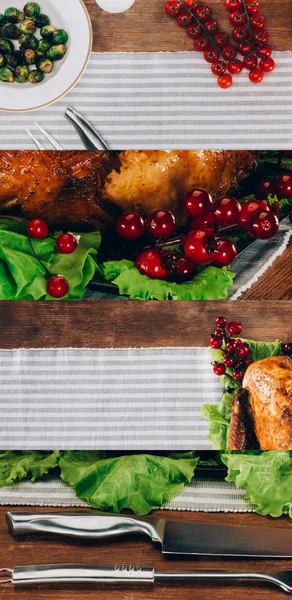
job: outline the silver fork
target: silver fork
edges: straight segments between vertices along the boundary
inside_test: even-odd
[[[51,144],[56,150],[61,150],[63,149],[59,143],[44,129],[37,123],[35,121],[34,123],[39,130],[44,136]],[[45,150],[45,148],[43,145],[37,138],[30,130],[26,128],[27,133],[34,143],[39,150]]]

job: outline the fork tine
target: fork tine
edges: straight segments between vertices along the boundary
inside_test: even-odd
[[[26,129],[26,131],[29,136],[32,140],[39,150],[45,150],[44,146],[42,146],[42,145],[37,139],[31,132],[29,129]]]
[[[58,142],[44,129],[36,122],[33,123],[38,127],[38,128],[41,132],[52,145],[54,148],[58,150],[62,150],[62,148]]]

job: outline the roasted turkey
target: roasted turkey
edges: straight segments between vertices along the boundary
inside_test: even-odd
[[[257,442],[262,450],[292,450],[292,359],[288,357],[274,356],[255,362],[249,366],[244,376],[242,388],[235,395],[233,401],[231,423],[228,446],[230,450],[241,450],[252,449]]]
[[[146,216],[157,209],[170,209],[179,220],[183,210],[183,198],[188,191],[195,187],[205,187],[215,198],[236,187],[255,165],[255,153],[246,151],[123,151],[119,153],[103,151],[0,151],[0,209],[2,213],[18,208],[24,217],[42,217],[55,227],[71,225],[78,227],[88,226],[99,228],[113,221],[115,217],[123,211],[132,210],[138,211]]]

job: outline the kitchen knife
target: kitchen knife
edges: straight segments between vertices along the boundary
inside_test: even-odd
[[[292,558],[292,528],[286,525],[286,529],[278,529],[267,527],[260,528],[207,523],[203,522],[170,521],[160,518],[143,518],[132,516],[110,514],[83,510],[85,511],[42,513],[8,512],[6,518],[9,529],[13,536],[17,536],[48,533],[82,539],[99,540],[112,539],[128,534],[139,534],[147,536],[155,543],[161,544],[163,554],[206,555],[217,556],[283,558]]]

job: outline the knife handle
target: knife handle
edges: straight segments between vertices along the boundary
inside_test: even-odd
[[[160,519],[139,518],[125,515],[116,515],[94,511],[85,511],[41,513],[11,512],[6,513],[6,519],[10,532],[15,536],[29,535],[37,533],[48,533],[84,539],[105,539],[119,537],[123,535],[132,533],[146,535],[156,542],[162,542],[161,538],[164,526],[164,521]]]
[[[70,563],[72,564],[59,564],[16,566],[13,571],[11,581],[16,586],[29,586],[43,584],[73,583],[105,583],[109,584],[128,583],[154,583],[154,570],[152,566],[126,565],[114,565],[78,564]]]

